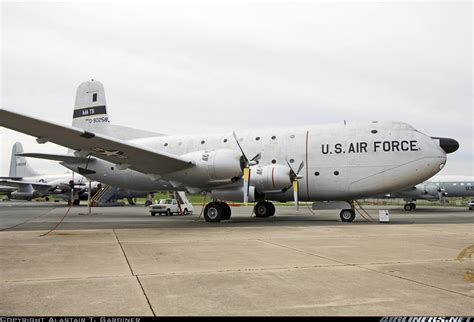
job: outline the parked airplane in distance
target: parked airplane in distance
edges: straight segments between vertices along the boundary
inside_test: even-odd
[[[78,89],[73,117],[73,127],[58,124],[0,109],[0,125],[36,137],[38,143],[52,142],[75,150],[74,156],[48,156],[57,160],[62,159],[79,172],[90,176],[100,173],[102,182],[144,191],[185,190],[192,193],[209,192],[213,199],[204,209],[205,221],[216,222],[231,218],[231,209],[225,201],[250,202],[256,201],[255,214],[259,217],[274,216],[275,208],[271,201],[299,201],[352,200],[404,189],[424,181],[440,171],[445,165],[448,153],[456,151],[460,145],[455,139],[431,137],[402,122],[370,122],[274,129],[261,128],[231,131],[221,134],[200,133],[193,135],[165,135],[110,124],[106,109],[104,88],[100,82],[91,81],[81,84]],[[340,214],[342,221],[352,221],[355,216],[354,209],[343,209]]]
[[[391,198],[403,198],[406,203],[404,207],[404,211],[413,211],[416,207],[415,200],[443,200],[447,197],[474,197],[474,177],[470,176],[436,176],[428,180],[409,189],[402,190],[385,196]]]
[[[24,151],[21,142],[16,142],[13,146],[8,177],[0,177],[0,185],[11,187],[13,190],[7,193],[8,197],[12,199],[25,200],[31,200],[38,197],[46,197],[48,201],[49,196],[71,201],[71,197],[75,203],[79,203],[79,200],[86,200],[88,192],[86,188],[86,179],[81,176],[74,178],[72,174],[46,175],[41,175],[29,165],[26,158],[22,156],[16,156]],[[73,193],[71,195],[71,189],[74,189]]]

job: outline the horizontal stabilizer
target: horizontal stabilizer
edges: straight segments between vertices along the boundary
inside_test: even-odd
[[[86,157],[78,157],[70,155],[49,154],[39,153],[20,153],[15,155],[20,156],[33,158],[44,159],[58,161],[69,163],[77,163],[86,162],[88,158]]]

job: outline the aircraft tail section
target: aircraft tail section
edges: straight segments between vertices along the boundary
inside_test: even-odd
[[[96,133],[103,134],[115,138],[126,140],[157,136],[163,135],[154,132],[117,125],[112,125],[107,111],[105,93],[104,87],[102,83],[98,81],[91,80],[80,84],[77,90],[73,116],[72,126]]]
[[[91,80],[80,84],[76,92],[76,96],[72,124],[75,127],[88,130],[91,130],[106,126],[110,121],[107,113],[104,87],[101,82]]]
[[[22,156],[17,156],[16,153],[23,153],[23,148],[21,142],[16,142],[12,148],[12,152],[10,165],[9,176],[12,177],[28,177],[37,176],[40,174],[34,170],[28,163],[26,158]]]

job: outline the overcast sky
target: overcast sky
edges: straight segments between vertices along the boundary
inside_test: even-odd
[[[460,2],[309,2],[295,3],[290,1],[277,3],[170,3],[150,4],[133,2],[127,3],[1,2],[1,107],[64,124],[70,124],[76,89],[81,82],[92,79],[99,80],[104,84],[109,115],[113,123],[165,133],[199,133],[222,129],[275,127],[371,120],[394,120],[407,122],[428,135],[457,138],[461,149],[449,156],[447,165],[441,174],[474,175],[472,22],[473,6],[470,1]],[[52,144],[38,145],[33,138],[1,128],[0,175],[7,175],[12,143],[22,141],[26,151],[60,153],[67,150]],[[54,162],[31,160],[41,173],[66,172]]]

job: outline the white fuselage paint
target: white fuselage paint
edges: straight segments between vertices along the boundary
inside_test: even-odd
[[[396,122],[374,122],[357,124],[316,126],[304,128],[280,129],[244,130],[236,131],[240,143],[248,159],[261,152],[260,165],[286,164],[286,160],[293,160],[292,167],[296,170],[300,163],[305,162],[301,173],[299,197],[302,201],[327,200],[346,200],[370,196],[406,188],[424,181],[440,171],[446,161],[446,154],[441,148],[438,141],[417,131],[407,124]],[[88,170],[97,171],[88,178],[112,185],[138,190],[150,191],[181,190],[185,187],[209,191],[217,189],[241,189],[242,180],[233,183],[229,182],[216,187],[203,185],[185,170],[169,174],[159,178],[127,169],[119,170],[116,165],[96,158],[88,164]],[[178,155],[182,155],[196,151],[227,149],[239,151],[231,132],[222,134],[174,135],[144,138],[128,141],[132,144]],[[287,191],[268,194],[265,199],[288,201],[293,200],[292,188]],[[85,164],[62,164],[76,172],[78,166],[84,168]]]

